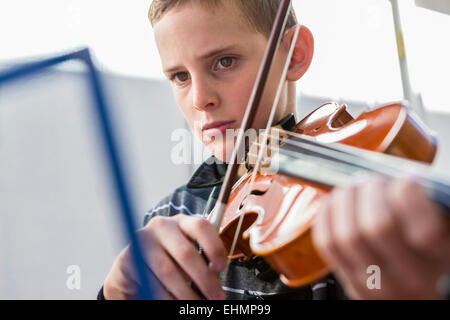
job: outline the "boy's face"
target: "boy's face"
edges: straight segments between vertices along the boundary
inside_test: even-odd
[[[164,72],[171,82],[176,99],[191,127],[215,156],[224,161],[228,161],[235,142],[234,139],[225,139],[225,129],[239,129],[264,55],[268,40],[263,34],[254,31],[243,21],[238,12],[229,1],[224,1],[222,6],[212,11],[195,4],[187,4],[166,13],[156,24],[154,28],[156,41],[162,62]],[[256,129],[265,128],[278,83],[269,79],[261,104],[252,127]],[[284,93],[280,101],[275,121],[279,120],[286,112],[286,97]],[[280,58],[274,61],[274,68],[281,70],[283,63]]]

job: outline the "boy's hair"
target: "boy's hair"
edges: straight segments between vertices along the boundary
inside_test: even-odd
[[[166,13],[170,10],[178,6],[193,2],[197,2],[204,7],[210,9],[218,8],[225,1],[231,1],[240,11],[244,19],[252,29],[263,34],[268,38],[271,32],[281,0],[153,0],[149,10],[148,16],[153,27],[162,17]],[[288,29],[298,23],[294,12],[292,9],[288,19],[286,28]]]

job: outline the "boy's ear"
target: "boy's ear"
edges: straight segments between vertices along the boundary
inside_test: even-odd
[[[291,81],[297,81],[305,74],[309,67],[312,61],[314,52],[314,39],[312,34],[310,30],[305,26],[301,26],[300,30],[299,35],[295,44],[294,52],[291,61],[288,71],[287,75],[286,80]],[[297,25],[288,30],[284,36],[283,41],[286,44],[287,48],[290,48],[292,42],[297,28]]]

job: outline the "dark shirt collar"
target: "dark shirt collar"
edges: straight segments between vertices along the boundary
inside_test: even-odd
[[[213,187],[222,184],[226,173],[228,164],[221,161],[214,156],[212,156],[200,165],[200,166],[195,172],[187,184],[187,188],[196,189]],[[294,114],[290,114],[277,123],[276,125],[281,125],[284,130],[288,130],[290,131],[295,127],[296,123]]]

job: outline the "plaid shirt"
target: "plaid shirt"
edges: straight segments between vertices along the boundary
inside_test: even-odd
[[[347,299],[346,295],[334,277],[331,275],[313,284],[294,289],[286,286],[281,282],[277,273],[269,267],[261,257],[255,257],[249,262],[244,262],[238,259],[232,262],[226,275],[221,274],[221,280],[227,299],[306,299],[310,300]],[[209,213],[219,195],[228,164],[220,163],[212,156],[199,167],[186,185],[182,186],[161,201],[151,210],[147,212],[144,221],[144,225],[155,216],[173,216],[179,214],[204,217],[204,212]],[[294,116],[290,115],[278,123],[286,130],[290,130],[295,122]]]

